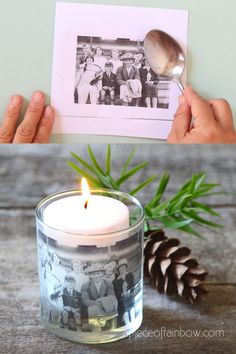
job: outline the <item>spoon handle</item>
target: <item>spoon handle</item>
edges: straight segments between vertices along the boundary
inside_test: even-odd
[[[181,78],[177,78],[179,79],[175,79],[175,81],[179,88],[182,94],[184,94],[184,90],[185,88],[182,82]]]

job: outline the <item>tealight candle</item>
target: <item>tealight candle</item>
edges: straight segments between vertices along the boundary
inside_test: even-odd
[[[87,235],[104,234],[122,230],[129,227],[129,211],[127,206],[120,201],[106,196],[94,195],[90,195],[85,192],[89,189],[85,179],[83,179],[82,188],[83,195],[70,196],[53,202],[44,210],[43,219],[45,224],[53,228],[61,230],[61,231]]]
[[[91,343],[103,343],[117,340],[128,336],[138,329],[142,322],[142,291],[143,231],[143,208],[135,198],[121,192],[102,190],[95,190],[90,193],[87,183],[83,180],[83,191],[70,191],[56,194],[45,199],[39,204],[36,210],[40,289],[41,309],[41,319],[44,326],[49,330],[60,337],[74,342]]]

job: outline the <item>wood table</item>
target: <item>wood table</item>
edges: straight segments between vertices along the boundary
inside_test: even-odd
[[[181,238],[182,244],[191,248],[193,254],[209,272],[207,283],[209,293],[200,304],[191,305],[181,300],[171,299],[157,293],[148,280],[145,280],[144,294],[144,320],[140,331],[131,337],[111,344],[101,345],[83,345],[70,343],[57,338],[49,333],[40,325],[39,314],[39,299],[34,211],[36,204],[45,196],[58,191],[75,188],[78,178],[66,164],[71,149],[86,158],[86,146],[27,146],[17,147],[13,146],[1,147],[0,154],[0,353],[27,354],[36,353],[89,353],[93,354],[146,353],[236,353],[236,290],[236,217],[236,169],[236,156],[234,147],[176,147],[157,145],[144,145],[138,148],[134,164],[145,159],[150,161],[148,173],[160,173],[165,169],[173,175],[168,193],[173,193],[195,171],[207,170],[210,181],[221,183],[228,194],[209,198],[209,204],[216,206],[223,216],[225,238],[208,231],[204,231],[205,241],[170,230],[167,235]],[[131,146],[113,146],[114,156],[114,175],[118,173],[120,166]],[[143,203],[153,192],[153,188],[147,188],[146,192],[139,196]],[[105,146],[93,146],[99,156],[103,156]],[[126,187],[132,187],[140,177],[140,175]],[[174,331],[181,330],[186,332],[180,332],[180,336]],[[189,331],[200,331],[200,334],[194,333]]]

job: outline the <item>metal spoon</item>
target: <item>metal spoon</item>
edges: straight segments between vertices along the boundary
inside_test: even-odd
[[[168,34],[162,31],[158,30],[151,30],[146,36],[144,43],[145,53],[147,61],[150,66],[155,73],[159,75],[163,75],[174,81],[178,86],[183,94],[184,88],[181,78],[185,68],[186,58],[184,51],[176,40]]]

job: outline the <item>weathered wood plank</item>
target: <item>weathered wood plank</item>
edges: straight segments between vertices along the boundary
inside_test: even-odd
[[[194,306],[173,302],[165,297],[159,295],[149,286],[145,286],[144,301],[144,320],[140,331],[136,335],[118,342],[106,345],[90,346],[70,343],[59,339],[50,334],[39,325],[39,305],[37,283],[35,277],[28,277],[19,281],[15,284],[6,284],[1,287],[0,294],[1,311],[0,316],[0,340],[1,354],[5,354],[60,353],[116,353],[123,353],[124,349],[128,353],[182,353],[186,352],[197,353],[212,353],[213,347],[215,353],[235,353],[236,347],[235,332],[236,307],[235,286],[212,286],[211,291],[202,304]],[[210,337],[195,337],[189,332],[181,337],[177,332],[172,331],[180,330],[185,331],[211,331],[204,334]],[[170,331],[160,338],[161,329]],[[219,333],[214,331],[224,331]]]

